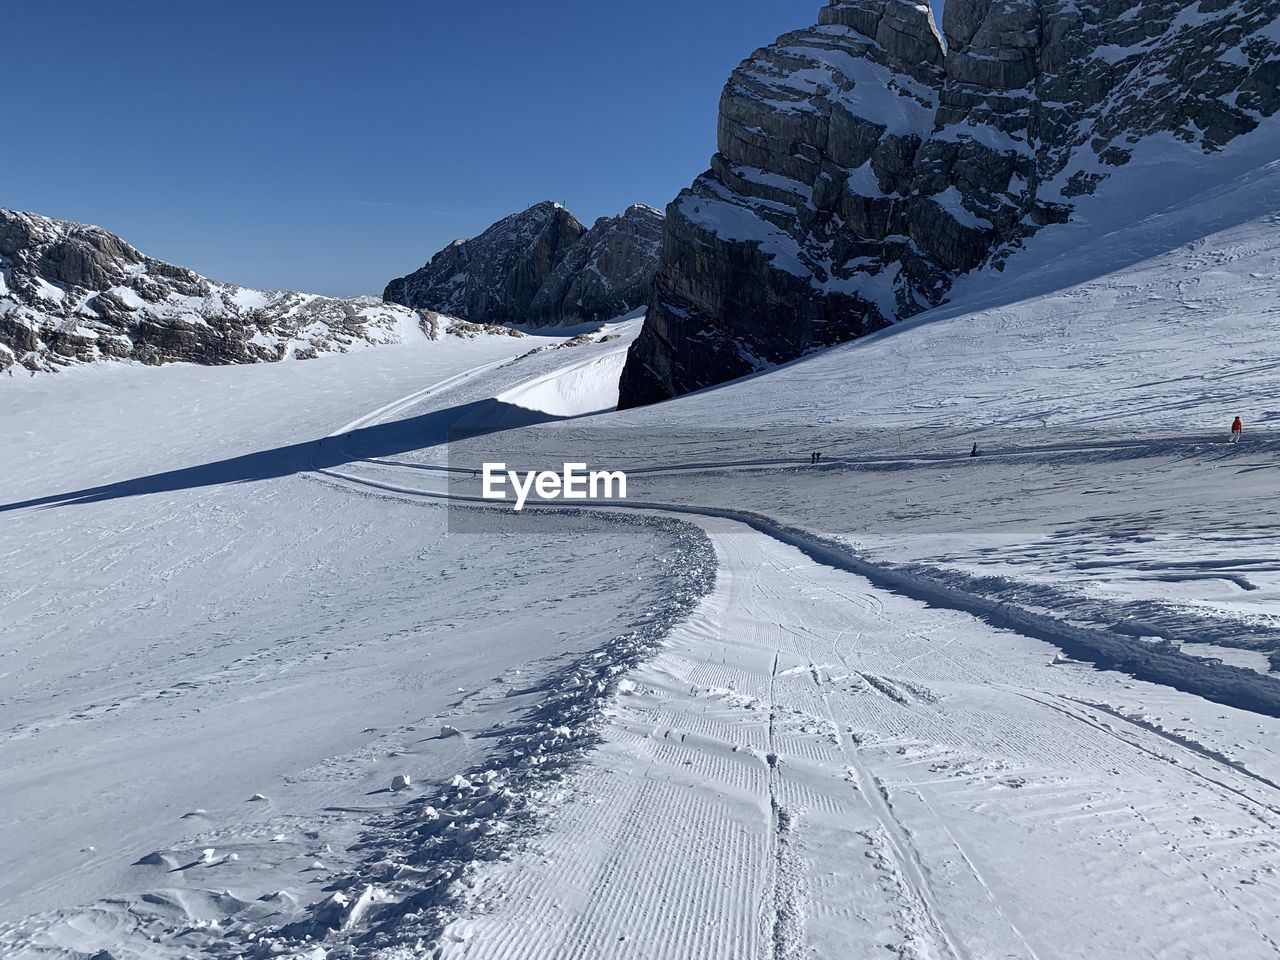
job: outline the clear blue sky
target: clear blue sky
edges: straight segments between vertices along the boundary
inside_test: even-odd
[[[474,235],[496,219],[546,198],[561,201],[587,222],[638,201],[661,207],[705,168],[712,152],[718,94],[733,65],[782,32],[814,22],[824,0],[549,0],[361,0],[130,0],[113,4],[94,0],[0,0],[7,85],[0,152],[0,205],[105,226],[149,254],[240,284],[338,294],[380,293],[387,280],[415,268],[454,237]]]

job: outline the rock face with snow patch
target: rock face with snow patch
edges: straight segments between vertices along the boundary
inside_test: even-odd
[[[190,270],[147,257],[118,237],[100,228],[0,209],[0,372],[18,364],[33,370],[48,370],[76,363],[104,359],[128,359],[153,364],[182,361],[206,364],[229,364],[304,358],[373,343],[390,343],[421,335],[417,313],[372,299],[342,300],[297,293],[256,291],[206,279]]]
[[[453,243],[417,272],[389,283],[383,296],[387,301],[457,316],[477,323],[547,325],[610,320],[646,304],[658,258],[663,215],[647,207],[633,206],[617,218],[602,218],[589,230],[559,204],[545,202],[496,223],[477,238]]]
[[[653,299],[644,331],[634,346],[621,382],[623,407],[655,402],[798,357],[810,349],[850,339],[940,304],[957,275],[985,266],[997,269],[1041,228],[1070,218],[1076,198],[1091,193],[1149,136],[1171,136],[1213,153],[1280,107],[1280,0],[1250,0],[1246,3],[1107,0],[1083,5],[1067,0],[948,0],[944,14],[945,46],[927,6],[908,0],[831,0],[817,26],[785,35],[737,68],[722,95],[717,152],[710,169],[670,205]]]

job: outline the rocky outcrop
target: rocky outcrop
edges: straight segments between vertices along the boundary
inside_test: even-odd
[[[742,63],[722,93],[716,155],[709,170],[670,205],[649,315],[622,377],[622,406],[653,402],[740,376],[885,326],[943,302],[955,277],[978,268],[999,268],[1040,230],[1068,219],[1079,196],[1093,192],[1149,136],[1175,137],[1212,153],[1280,107],[1280,1],[1107,0],[1082,5],[1071,0],[947,0],[942,41],[928,7],[913,0],[832,0],[814,27],[786,35]]]
[[[341,300],[298,293],[257,291],[207,279],[186,268],[151,259],[104,229],[0,209],[0,372],[19,364],[33,370],[50,370],[71,364],[104,359],[127,359],[152,364],[182,361],[206,364],[233,364],[298,358],[423,335],[420,314],[373,299]]]
[[[566,253],[586,233],[586,228],[559,204],[545,202],[499,221],[474,239],[456,241],[435,255],[422,269],[391,282],[383,293],[386,301],[437,312],[484,324],[524,323],[528,319],[532,303]]]
[[[589,230],[560,205],[546,202],[500,221],[475,239],[454,242],[418,271],[389,283],[383,297],[390,302],[452,315],[478,323],[542,326],[610,320],[646,304],[658,258],[663,215],[647,207],[633,206],[617,218],[602,218]]]
[[[600,219],[567,252],[533,300],[530,309],[531,323],[538,326],[612,320],[645,305],[649,299],[661,245],[664,215],[650,207],[635,205],[617,217]]]

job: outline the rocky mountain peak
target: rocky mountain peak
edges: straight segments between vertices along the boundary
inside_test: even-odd
[[[620,216],[601,218],[588,230],[560,204],[547,201],[499,221],[473,240],[459,241],[437,254],[421,269],[389,283],[383,296],[388,301],[456,316],[478,323],[542,326],[611,320],[646,303],[658,258],[663,218],[659,212],[637,204]]]
[[[877,329],[943,302],[957,275],[981,268],[999,268],[1044,229],[1069,219],[1079,198],[1096,191],[1148,137],[1173,137],[1211,154],[1276,112],[1280,99],[1280,1],[1109,0],[1084,5],[1071,0],[948,0],[943,17],[944,46],[927,5],[899,0],[832,0],[813,27],[789,33],[745,60],[728,81],[721,100],[717,152],[708,171],[670,205],[650,313],[623,375],[623,405],[640,405],[711,385]]]
[[[40,272],[48,281],[86,288],[102,288],[125,279],[130,269],[144,263],[144,258],[138,251],[118,237],[98,227],[56,221],[26,213],[0,209],[0,254],[8,258],[20,258],[27,250],[38,250]],[[17,282],[21,282],[25,276],[19,275]]]
[[[50,370],[71,364],[102,359],[127,359],[154,364],[179,361],[213,364],[271,361],[350,349],[360,344],[397,342],[419,331],[419,315],[372,299],[342,300],[297,293],[251,290],[206,279],[188,268],[147,257],[121,238],[101,228],[10,210],[0,210],[0,372],[20,364],[32,370]]]
[[[387,301],[459,317],[478,323],[517,323],[526,321],[531,303],[566,251],[586,232],[586,228],[560,205],[546,200],[494,224],[476,238],[455,242],[432,257],[421,269],[388,284],[383,297]]]

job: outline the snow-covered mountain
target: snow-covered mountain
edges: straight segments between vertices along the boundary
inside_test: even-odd
[[[386,301],[462,317],[477,323],[541,326],[607,321],[646,304],[657,265],[662,229],[662,213],[636,204],[617,217],[600,219],[589,230],[558,203],[544,202],[502,220],[474,239],[456,241],[411,275],[391,281],[384,294]]]
[[[1280,765],[1280,503],[1274,493],[1280,377],[1280,162],[1247,157],[1241,140],[1186,174],[1201,185],[1118,228],[1066,224],[1066,251],[1033,270],[1019,257],[1000,292],[958,283],[953,304],[773,371],[657,406],[600,415],[637,320],[584,339],[477,337],[276,366],[143,368],[104,364],[77,377],[0,380],[0,441],[13,468],[0,473],[0,532],[16,563],[1,590],[9,642],[0,662],[0,956],[17,960],[214,957],[389,958],[910,957],[1273,958]],[[562,454],[630,471],[630,500],[611,504],[611,518],[555,512],[529,521],[479,509],[481,455],[513,464],[558,463]],[[446,444],[451,425],[479,415],[500,431]],[[1234,414],[1247,421],[1239,446],[1225,436]]]
[[[753,96],[770,109],[726,124],[729,137],[765,143],[750,196],[723,164],[672,207],[654,316],[572,331],[509,329],[286,364],[89,364],[67,377],[0,377],[0,540],[7,563],[0,593],[0,957],[4,960],[562,960],[897,957],[901,960],[1275,960],[1280,933],[1280,496],[1280,121],[1260,91],[1276,74],[1274,8],[1253,3],[1041,4],[1029,22],[1021,1],[949,0],[950,54],[930,62],[925,8],[864,0],[832,4],[824,24],[749,60],[725,97],[732,112]],[[628,241],[610,221],[577,235],[566,214],[547,204],[490,237],[450,247],[438,273],[449,314],[478,303],[566,304],[618,293]],[[887,123],[908,88],[967,119],[919,138],[902,189],[861,197],[906,234],[866,239],[838,211],[822,226],[811,203],[758,196],[807,155],[805,124],[878,103],[885,122],[863,170],[879,184],[910,131]],[[160,327],[183,313],[185,283],[107,234],[78,227],[76,243],[4,244],[4,297],[80,322],[128,296]],[[486,463],[522,469],[580,462],[629,474],[625,500],[533,504],[523,514],[484,499]],[[648,363],[632,386],[681,388],[822,342],[883,280],[887,298],[871,332],[720,387],[618,412],[621,365]],[[851,89],[781,107],[783,93],[874,67],[881,53],[898,66]],[[381,308],[431,332],[482,330],[421,306]],[[925,153],[956,149],[942,193],[915,192]],[[858,243],[846,287],[818,277],[821,236],[832,264]],[[1005,187],[980,188],[1008,147],[1026,151]],[[713,319],[673,300],[675,283],[701,302],[752,308]],[[985,202],[981,243],[945,223]],[[195,278],[219,304],[249,292]],[[1076,88],[1062,57],[1084,43]],[[851,143],[832,134],[820,167]],[[970,249],[975,269],[944,266]]]
[[[1280,503],[1275,496],[1280,264],[1280,163],[1274,159],[1277,118],[1213,156],[1164,149],[1160,169],[1137,157],[1114,180],[1156,179],[1145,214],[1083,198],[1072,222],[1010,262],[1000,288],[960,279],[948,305],[765,374],[647,408],[604,414],[635,319],[588,337],[460,338],[293,364],[210,367],[97,364],[73,377],[1,379],[0,539],[15,561],[0,586],[8,643],[0,652],[0,955],[9,960],[239,958],[327,960],[714,957],[1094,958],[1275,957],[1280,765]],[[578,514],[483,509],[478,463],[552,464],[573,459],[630,472],[629,499]],[[468,417],[495,431],[449,442]],[[1225,433],[1235,414],[1247,424],[1238,446]]]
[[[188,269],[148,257],[105,229],[0,208],[0,372],[18,363],[32,370],[47,370],[82,362],[115,358],[154,364],[182,361],[216,365],[312,357],[325,352],[343,352],[369,345],[395,343],[430,335],[432,328],[415,311],[369,298],[346,300],[293,292],[259,291],[207,279]]]
[[[908,0],[831,0],[815,27],[797,31],[758,51],[736,70],[723,93],[713,167],[670,205],[651,311],[623,377],[623,405],[652,402],[735,377],[874,330],[942,303],[960,274],[984,269],[994,284],[1009,261],[1040,242],[1041,231],[1071,219],[1082,197],[1123,198],[1110,179],[1153,143],[1214,154],[1280,108],[1280,1],[1258,0],[1233,4],[1156,1],[1078,4],[1069,0],[955,0],[946,5],[941,36],[928,6]]]

